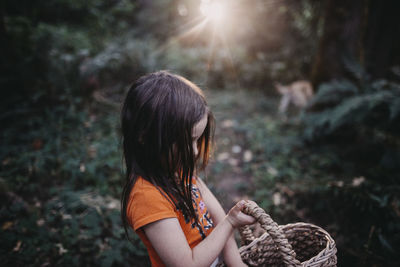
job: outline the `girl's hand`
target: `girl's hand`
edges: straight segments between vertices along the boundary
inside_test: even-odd
[[[227,219],[229,221],[233,228],[237,228],[246,225],[255,223],[256,220],[251,216],[247,215],[242,212],[243,207],[246,202],[245,200],[241,200],[228,212]]]

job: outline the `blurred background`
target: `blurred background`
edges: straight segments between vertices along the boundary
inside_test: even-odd
[[[207,171],[201,174],[227,210],[239,198],[253,199],[280,224],[302,221],[320,225],[332,235],[338,246],[338,266],[399,266],[400,230],[400,46],[399,1],[353,0],[135,0],[52,0],[6,0],[0,2],[0,84],[1,88],[0,215],[0,256],[3,266],[149,266],[146,251],[137,236],[130,232],[132,244],[125,237],[120,218],[120,195],[124,181],[119,129],[120,104],[130,83],[145,73],[165,69],[184,76],[204,89],[217,121],[215,150]]]

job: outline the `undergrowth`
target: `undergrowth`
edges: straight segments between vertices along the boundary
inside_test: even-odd
[[[84,109],[74,106],[61,105],[53,108],[45,108],[44,112],[22,116],[16,119],[14,124],[2,130],[2,141],[0,176],[1,200],[3,204],[0,210],[1,240],[0,255],[2,263],[9,266],[13,264],[37,266],[91,266],[95,265],[106,266],[142,266],[147,263],[147,252],[137,236],[131,233],[133,244],[126,239],[120,217],[119,195],[122,187],[122,161],[119,149],[119,142],[117,126],[118,111],[99,105]]]

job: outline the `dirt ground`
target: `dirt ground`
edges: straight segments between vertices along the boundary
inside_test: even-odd
[[[243,123],[256,115],[265,114],[276,116],[278,99],[268,97],[259,92],[248,92],[231,90],[227,91],[206,91],[207,99],[216,120],[215,145],[215,149],[207,171],[206,180],[210,188],[215,194],[227,212],[236,202],[242,199],[248,199],[254,188],[251,171],[249,167],[254,157],[254,152],[249,147],[249,142],[246,129],[243,127]]]

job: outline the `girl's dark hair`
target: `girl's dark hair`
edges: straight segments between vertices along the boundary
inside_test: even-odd
[[[186,219],[193,220],[197,223],[197,217],[192,202],[192,179],[197,165],[202,170],[207,165],[214,133],[214,118],[208,107],[201,89],[191,82],[180,76],[164,71],[159,71],[139,78],[130,88],[126,96],[121,113],[121,119],[123,150],[126,167],[126,183],[123,189],[121,201],[123,225],[126,231],[129,224],[127,216],[127,208],[131,191],[136,181],[139,176],[156,186],[168,200],[172,202],[177,209],[181,210]],[[205,129],[197,143],[199,153],[197,157],[194,155],[192,131],[195,124],[201,120],[207,113],[208,120]]]

